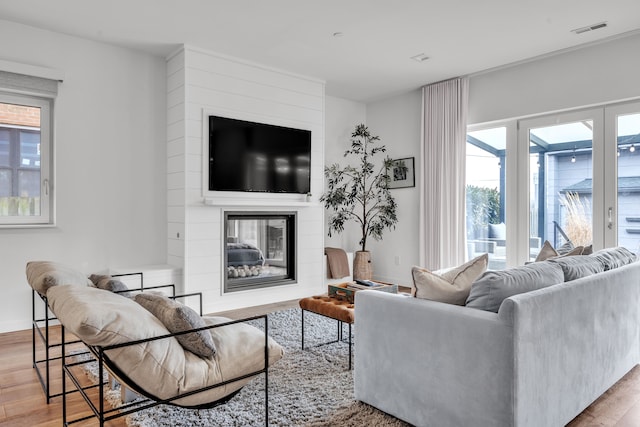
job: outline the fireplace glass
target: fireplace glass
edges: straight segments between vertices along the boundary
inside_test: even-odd
[[[295,213],[287,212],[225,212],[225,246],[224,251],[225,275],[225,292],[229,292],[295,283]]]

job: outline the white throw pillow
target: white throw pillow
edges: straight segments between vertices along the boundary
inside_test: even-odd
[[[457,267],[448,270],[440,275],[427,269],[413,266],[412,271],[416,298],[428,299],[445,303],[460,305],[464,305],[469,294],[472,284],[476,278],[486,271],[488,263],[488,254],[483,254]]]

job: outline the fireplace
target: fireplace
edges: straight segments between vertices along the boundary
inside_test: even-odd
[[[224,293],[296,283],[296,212],[250,212],[224,212],[224,219],[224,289]]]

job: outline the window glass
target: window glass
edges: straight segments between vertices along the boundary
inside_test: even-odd
[[[20,166],[30,168],[40,168],[40,132],[30,131],[20,131]]]
[[[49,184],[50,134],[50,100],[18,95],[0,93],[0,225],[51,224]]]
[[[11,152],[10,147],[10,133],[8,130],[0,128],[0,167],[8,167],[11,165],[10,156]]]
[[[471,259],[483,253],[489,253],[489,269],[501,269],[505,267],[507,248],[505,210],[505,176],[506,156],[506,126],[469,132],[467,136],[466,169],[466,198],[467,258]]]
[[[618,233],[618,244],[627,248],[636,253],[640,253],[640,113],[632,114],[618,115],[616,125],[617,133],[616,137],[617,141],[618,203],[617,215]]]
[[[533,129],[529,131],[530,161],[530,260],[534,260],[540,251],[542,243],[547,240],[561,253],[577,246],[589,246],[592,242],[593,170],[592,168],[593,123],[590,119],[576,122],[557,124]]]

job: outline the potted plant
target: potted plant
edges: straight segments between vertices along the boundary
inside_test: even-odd
[[[320,199],[326,209],[330,211],[328,235],[342,232],[346,223],[352,221],[356,222],[361,230],[360,251],[355,252],[353,274],[354,279],[371,279],[372,274],[370,253],[365,249],[368,237],[380,240],[385,229],[394,227],[397,222],[396,203],[388,188],[389,176],[392,160],[387,156],[378,167],[374,163],[375,156],[386,151],[385,145],[376,145],[380,137],[372,135],[364,124],[358,124],[351,136],[351,148],[345,152],[344,157],[352,156],[357,159],[357,166],[349,165],[342,167],[336,164],[325,167],[325,176],[327,180],[327,190]]]

